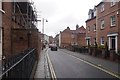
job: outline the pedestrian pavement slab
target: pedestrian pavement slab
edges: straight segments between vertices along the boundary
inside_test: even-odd
[[[40,54],[39,59],[37,66],[37,67],[34,78],[36,79],[37,78],[50,78],[49,73],[47,61],[45,54],[46,56],[46,50],[48,49],[43,49],[45,50],[42,50]]]

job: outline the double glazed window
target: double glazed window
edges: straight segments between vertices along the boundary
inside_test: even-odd
[[[101,29],[104,29],[105,27],[105,21],[103,20],[101,20]]]
[[[101,45],[104,45],[104,37],[101,37]]]
[[[116,23],[115,19],[115,15],[110,17],[111,22],[111,26],[115,26],[115,21]]]
[[[102,4],[101,7],[101,12],[105,11],[104,10],[104,4]]]
[[[93,25],[93,30],[96,31],[96,24]]]
[[[112,0],[110,5],[113,6],[116,4],[115,0]]]
[[[90,26],[88,26],[88,32],[90,32]]]

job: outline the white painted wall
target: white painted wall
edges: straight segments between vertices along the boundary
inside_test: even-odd
[[[44,35],[44,40],[48,42],[46,43],[49,43],[49,36],[48,35]]]
[[[59,48],[61,45],[61,32],[59,35]]]

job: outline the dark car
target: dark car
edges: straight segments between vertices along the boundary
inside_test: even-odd
[[[50,49],[51,47],[51,51],[57,51],[57,45],[55,44],[51,44]]]

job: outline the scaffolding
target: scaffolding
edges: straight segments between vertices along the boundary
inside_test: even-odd
[[[36,8],[34,7],[34,3],[31,1],[27,2],[11,2],[13,3],[13,7],[12,20],[16,22],[14,23],[18,23],[19,26],[20,24],[20,28],[24,28],[28,29],[33,28],[38,28],[36,27],[37,23],[37,17]]]

